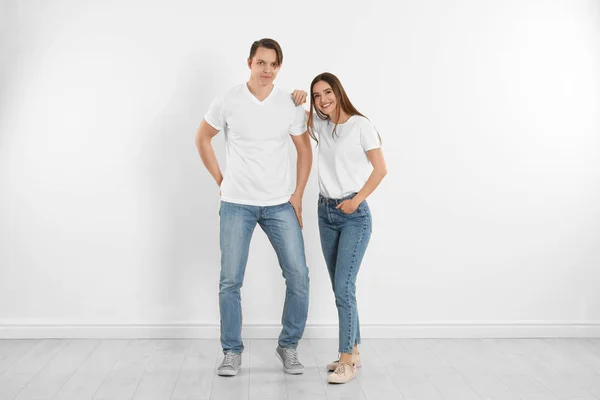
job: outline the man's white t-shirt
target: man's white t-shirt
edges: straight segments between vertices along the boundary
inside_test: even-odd
[[[204,118],[208,124],[225,134],[227,166],[221,186],[221,199],[228,202],[248,205],[265,206],[281,204],[287,202],[295,190],[295,178],[291,176],[289,151],[290,135],[302,135],[306,130],[306,115],[303,107],[294,105],[291,94],[274,87],[268,97],[261,102],[252,94],[245,83],[233,88],[223,95],[213,100]]]
[[[368,179],[373,168],[365,152],[381,147],[380,137],[375,127],[367,118],[357,115],[351,116],[345,123],[337,125],[335,136],[332,135],[335,124],[328,120],[322,120],[317,114],[313,112],[313,122],[314,132],[319,141],[318,148],[318,169],[320,194],[328,198],[339,199],[360,191]]]

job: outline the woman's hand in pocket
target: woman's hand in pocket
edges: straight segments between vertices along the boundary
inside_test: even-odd
[[[343,202],[336,206],[336,209],[340,209],[343,213],[347,214],[351,214],[355,212],[359,206],[361,204],[356,202],[353,197],[353,199],[344,200]]]

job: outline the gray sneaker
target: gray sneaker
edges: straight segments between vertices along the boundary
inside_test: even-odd
[[[300,362],[298,358],[297,350],[290,348],[283,348],[279,346],[276,349],[276,354],[280,361],[282,362],[284,371],[289,374],[302,374],[304,371],[304,366]]]
[[[221,376],[235,376],[240,368],[242,360],[241,358],[241,354],[238,354],[230,352],[226,352],[224,355],[224,358],[217,371],[217,374]]]

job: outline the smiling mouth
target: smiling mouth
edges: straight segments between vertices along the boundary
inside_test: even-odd
[[[331,106],[332,103],[327,103],[320,106],[322,107],[320,108],[327,109]]]

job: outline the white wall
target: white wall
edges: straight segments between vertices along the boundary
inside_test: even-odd
[[[0,336],[38,336],[217,335],[219,258],[218,233],[218,189],[201,163],[194,144],[195,131],[212,98],[249,77],[245,59],[253,39],[275,37],[284,49],[284,64],[276,83],[283,87],[306,89],[315,75],[326,70],[339,75],[356,107],[370,118],[382,134],[389,175],[370,200],[375,229],[358,281],[359,308],[365,336],[600,335],[600,3],[596,1],[478,1],[307,1],[283,6],[281,2],[122,1],[118,2],[8,0],[1,4],[0,146]],[[276,336],[284,297],[284,286],[275,255],[259,227],[253,238],[243,295],[245,335]],[[337,316],[319,244],[316,216],[316,168],[309,182],[304,200],[305,242],[311,274],[311,299],[307,336],[336,335]],[[220,161],[224,162],[223,135],[214,141]]]

